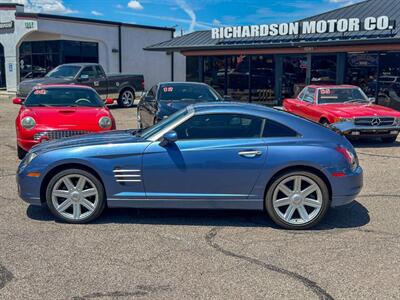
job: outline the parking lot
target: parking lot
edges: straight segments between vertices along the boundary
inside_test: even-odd
[[[29,206],[18,198],[15,180],[17,163],[14,121],[19,107],[6,100],[0,100],[0,185],[0,299],[129,299],[133,298],[168,299],[208,298],[213,299],[263,299],[267,298],[304,299],[321,299],[400,298],[399,282],[400,276],[400,141],[393,145],[383,145],[376,141],[357,143],[356,147],[365,173],[365,188],[355,202],[345,207],[330,210],[324,222],[315,229],[301,232],[286,231],[278,228],[261,212],[249,212],[115,209],[106,211],[96,222],[85,225],[70,225],[57,222],[45,208]],[[112,108],[119,129],[136,127],[136,109],[122,109]]]

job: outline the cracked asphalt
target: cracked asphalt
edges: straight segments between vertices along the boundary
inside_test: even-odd
[[[278,299],[400,299],[400,141],[391,146],[384,146],[375,141],[357,143],[356,147],[365,173],[365,186],[357,201],[345,207],[331,209],[323,223],[313,230],[299,232],[287,231],[277,228],[263,213],[235,211],[191,211],[118,209],[108,210],[95,223],[84,225],[70,225],[56,222],[47,209],[28,205],[18,198],[15,181],[17,162],[14,123],[18,107],[2,99],[0,108],[0,299],[130,299],[137,298],[160,299]],[[136,109],[113,109],[118,128],[130,128],[136,125]]]

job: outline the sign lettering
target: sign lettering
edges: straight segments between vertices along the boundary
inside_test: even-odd
[[[321,34],[339,32],[339,33],[364,31],[387,30],[394,30],[396,23],[391,21],[388,16],[381,16],[379,17],[368,17],[364,19],[354,18],[332,19],[328,20],[308,21],[265,25],[267,24],[244,26],[230,26],[218,28],[212,28],[211,33],[212,39],[250,38],[264,37],[269,36],[277,36]]]

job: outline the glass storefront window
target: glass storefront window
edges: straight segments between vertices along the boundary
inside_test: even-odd
[[[400,111],[400,52],[390,52],[386,53],[380,53],[380,63],[379,86],[379,90],[377,102],[378,104],[393,108]]]
[[[193,82],[199,82],[201,81],[200,74],[200,69],[199,71],[201,57],[190,57],[190,56],[186,58],[186,81]]]
[[[55,40],[57,41],[45,41],[23,42],[20,47],[19,51],[20,79],[22,81],[31,78],[42,77],[57,66],[64,63],[84,62],[93,63],[98,63],[98,44],[93,42],[69,41]]]
[[[249,62],[250,56],[242,55],[237,56],[227,56],[227,94],[232,97],[236,101],[249,102],[249,75],[250,71],[249,66]]]
[[[347,61],[347,66],[346,77],[345,82],[352,85],[358,86],[370,97],[375,97],[376,94],[378,66],[379,59],[378,54],[374,53],[361,53],[359,54],[348,54]]]
[[[311,59],[311,84],[335,84],[336,82],[337,59],[337,55],[313,55]]]
[[[268,105],[272,105],[276,104],[275,93],[275,63],[273,55],[256,55],[252,56],[251,67],[251,100],[256,103]]]
[[[287,56],[283,57],[283,63],[282,86],[282,98],[289,98],[296,97],[303,89],[306,85],[307,71],[308,63],[306,55],[302,56]]]
[[[212,56],[210,57],[204,57],[204,74],[203,72],[204,79],[204,83],[205,83],[211,86],[216,90],[222,95],[224,95],[225,75],[225,56]]]

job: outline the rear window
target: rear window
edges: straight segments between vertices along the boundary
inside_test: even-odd
[[[298,133],[290,128],[284,125],[270,120],[266,120],[266,121],[263,133],[263,137],[269,138],[284,137],[297,137]]]
[[[97,93],[90,89],[72,88],[43,88],[39,89],[35,89],[28,97],[24,103],[24,105],[28,107],[43,106],[51,106],[92,107],[100,107],[104,105],[103,101],[100,98]]]
[[[159,99],[162,101],[173,101],[192,100],[201,102],[206,101],[221,101],[222,99],[220,95],[216,91],[210,87],[205,85],[195,84],[173,84],[167,85],[161,85],[159,91],[160,95]]]

